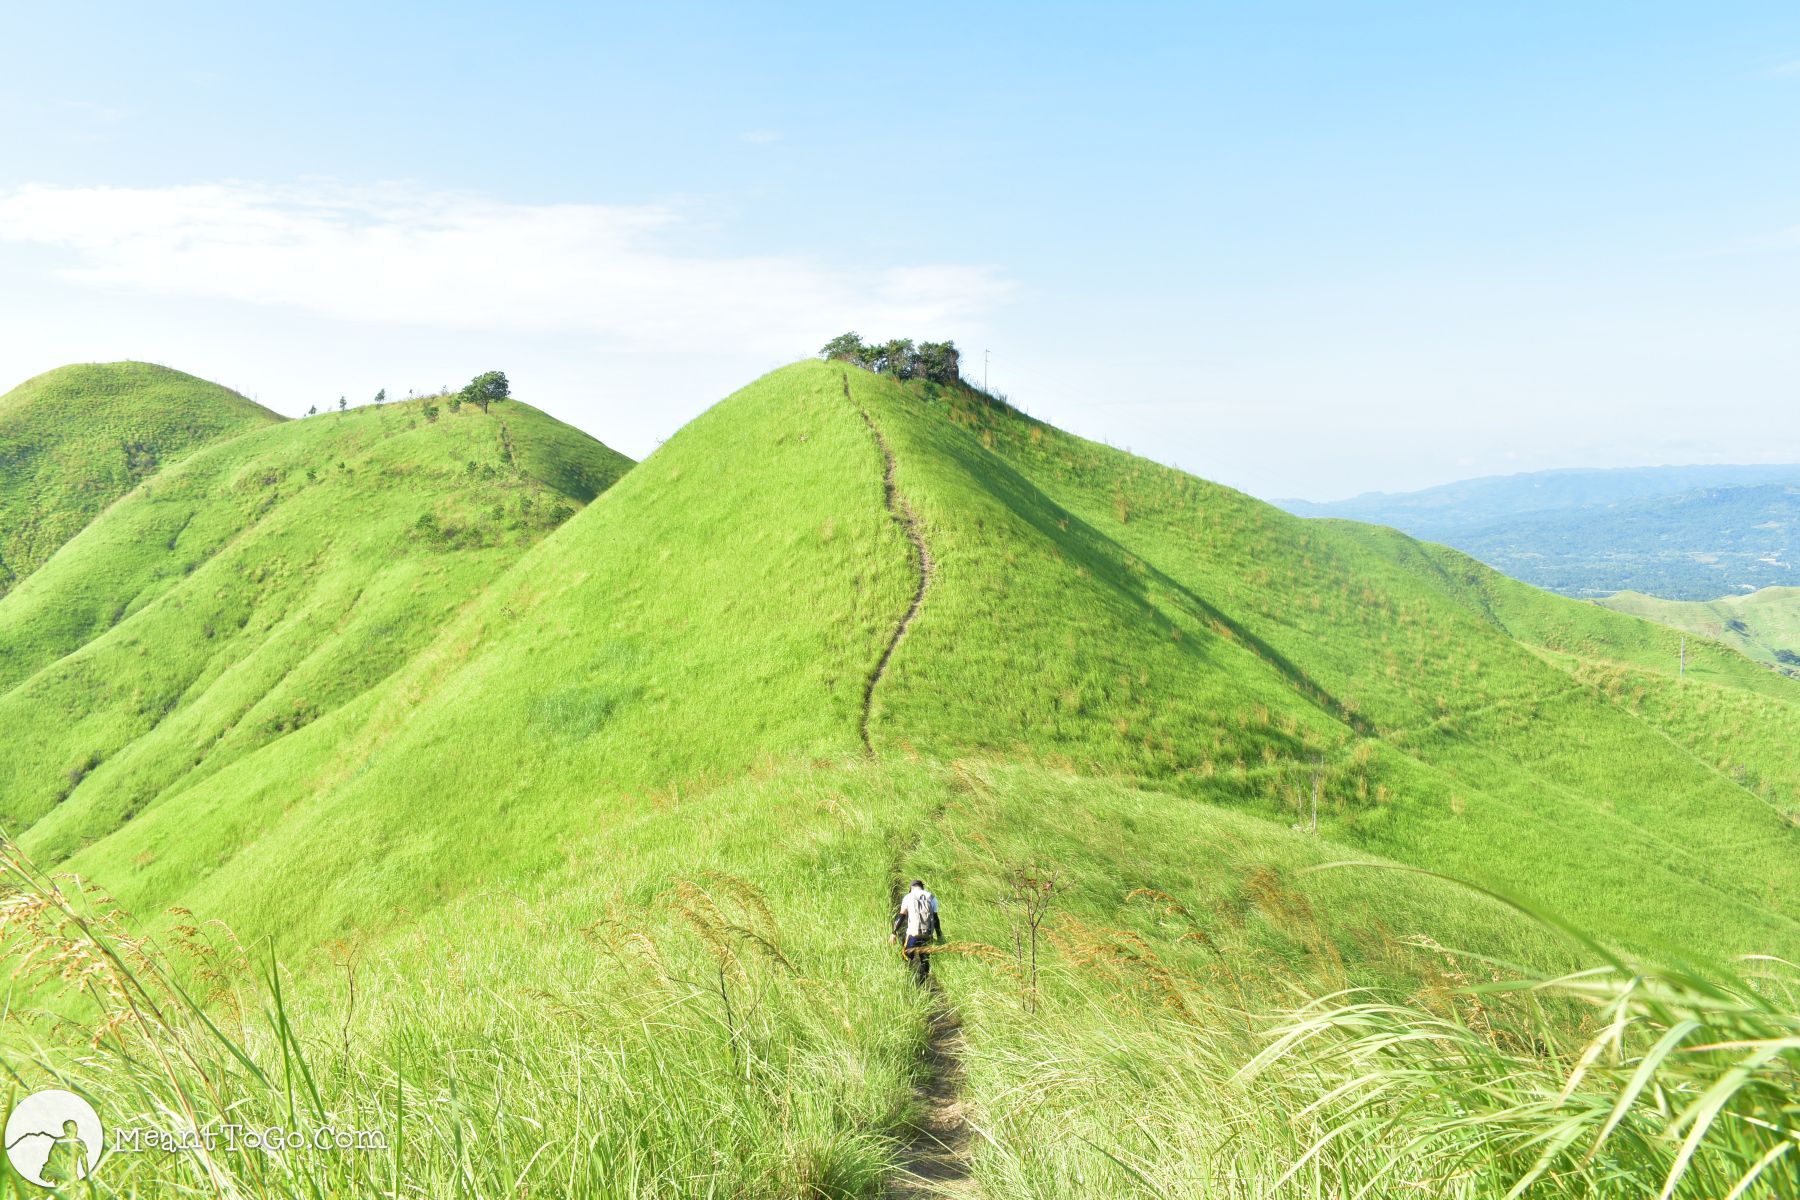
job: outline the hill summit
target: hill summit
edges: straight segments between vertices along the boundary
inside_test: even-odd
[[[522,402],[452,409],[428,398],[269,423],[217,438],[142,480],[93,520],[0,604],[0,714],[14,734],[0,749],[0,823],[69,848],[94,842],[133,815],[360,696],[403,664],[494,577],[630,468],[630,460]]]
[[[283,419],[232,390],[168,368],[140,362],[70,365],[35,377],[0,397],[0,594],[31,573],[101,510],[147,477],[210,442]]]

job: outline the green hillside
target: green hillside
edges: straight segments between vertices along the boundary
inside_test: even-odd
[[[62,853],[99,839],[137,814],[358,698],[406,662],[490,580],[627,469],[629,460],[536,410],[515,401],[484,414],[472,406],[428,417],[424,399],[269,426],[197,452],[133,490],[88,526],[0,604],[0,717],[11,735],[0,745],[0,823]]]
[[[1800,588],[1772,587],[1743,595],[1702,602],[1666,600],[1636,592],[1620,592],[1596,602],[1608,608],[1628,613],[1730,645],[1751,658],[1793,674],[1800,666]]]
[[[0,605],[0,642],[23,657],[0,704],[23,733],[0,787],[22,847],[42,864],[97,880],[131,912],[189,911],[167,936],[197,950],[209,1004],[236,1017],[168,1029],[184,1066],[81,1077],[127,1106],[181,1083],[215,1110],[277,1106],[297,1047],[309,1057],[304,1103],[340,1124],[409,1122],[406,1146],[374,1161],[341,1155],[303,1168],[296,1190],[366,1195],[404,1177],[411,1195],[871,1196],[912,1163],[949,1055],[974,1130],[953,1157],[985,1196],[1278,1195],[1303,1160],[1308,1194],[1503,1195],[1538,1150],[1500,1137],[1449,1158],[1389,1159],[1433,1109],[1404,1089],[1360,1112],[1392,1113],[1391,1137],[1316,1146],[1328,1130],[1333,1058],[1242,1075],[1289,1009],[1352,987],[1440,1027],[1430,1046],[1469,1036],[1549,1077],[1585,1028],[1577,1002],[1469,993],[1514,971],[1557,973],[1591,954],[1500,902],[1416,867],[1521,896],[1649,963],[1800,952],[1800,692],[1726,647],[1697,639],[1678,678],[1673,631],[1515,584],[1461,555],[1370,526],[1301,520],[1235,492],[1059,432],[976,393],[811,361],[775,371],[709,410],[568,520],[546,519],[544,485],[516,474],[530,410],[509,405],[426,423],[404,406],[307,421],[215,448],[139,490]],[[938,955],[942,1001],[911,989],[882,940],[895,885],[917,872],[943,897],[951,945]],[[1636,1147],[1565,1164],[1565,1185],[1596,1195],[1667,1158]],[[271,1003],[243,946],[269,939],[295,972],[274,1027],[245,1015]],[[1035,952],[1022,914],[1031,895],[1050,904]],[[254,1161],[182,1163],[189,1185]],[[1706,1188],[1736,1159],[1709,1150],[1694,1168]],[[139,1160],[124,1178],[150,1196],[161,1181]]]
[[[101,511],[146,478],[209,443],[281,420],[278,416],[233,391],[183,373],[147,363],[123,362],[69,366],[35,377],[0,397],[0,595],[32,573]]]

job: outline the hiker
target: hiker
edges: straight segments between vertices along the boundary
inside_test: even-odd
[[[933,939],[941,941],[942,933],[936,897],[926,889],[922,880],[914,879],[909,892],[901,899],[893,924],[890,945],[903,937],[902,953],[914,973],[915,983],[926,984],[930,969],[930,954],[926,947]]]

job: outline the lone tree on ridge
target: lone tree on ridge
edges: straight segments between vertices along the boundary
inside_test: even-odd
[[[499,371],[488,371],[476,376],[460,393],[462,400],[476,404],[486,413],[490,404],[510,399],[510,386],[504,373]]]

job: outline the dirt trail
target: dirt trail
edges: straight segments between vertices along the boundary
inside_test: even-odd
[[[963,1056],[966,1045],[960,1022],[932,982],[933,1002],[928,1041],[923,1058],[926,1074],[914,1090],[921,1114],[900,1150],[897,1175],[888,1187],[888,1196],[899,1199],[932,1197],[973,1200],[981,1194],[972,1176],[969,1148],[973,1137],[962,1098],[964,1082]]]
[[[873,753],[869,727],[875,690],[885,676],[893,654],[921,609],[933,570],[933,561],[913,510],[895,486],[896,459],[882,432],[868,412],[859,407],[858,411],[868,427],[884,459],[884,501],[891,517],[912,543],[916,555],[917,580],[909,606],[893,631],[865,684],[862,700],[859,731],[866,752]],[[846,375],[842,378],[845,398],[855,405]]]
[[[897,1198],[975,1198],[980,1195],[972,1177],[969,1149],[972,1133],[962,1101],[966,1044],[959,1019],[943,997],[934,978],[930,980],[931,1004],[927,1041],[922,1060],[924,1075],[914,1090],[918,1116],[899,1150],[896,1176],[890,1183],[887,1195]],[[914,547],[917,580],[909,605],[891,634],[864,686],[859,731],[866,753],[874,754],[869,727],[875,690],[885,676],[895,650],[921,610],[933,573],[933,561],[913,509],[895,487],[896,457],[878,425],[866,410],[856,406],[884,458],[883,486],[886,509]],[[855,406],[847,375],[842,376],[845,399]],[[897,872],[892,902],[897,906],[901,892]]]

